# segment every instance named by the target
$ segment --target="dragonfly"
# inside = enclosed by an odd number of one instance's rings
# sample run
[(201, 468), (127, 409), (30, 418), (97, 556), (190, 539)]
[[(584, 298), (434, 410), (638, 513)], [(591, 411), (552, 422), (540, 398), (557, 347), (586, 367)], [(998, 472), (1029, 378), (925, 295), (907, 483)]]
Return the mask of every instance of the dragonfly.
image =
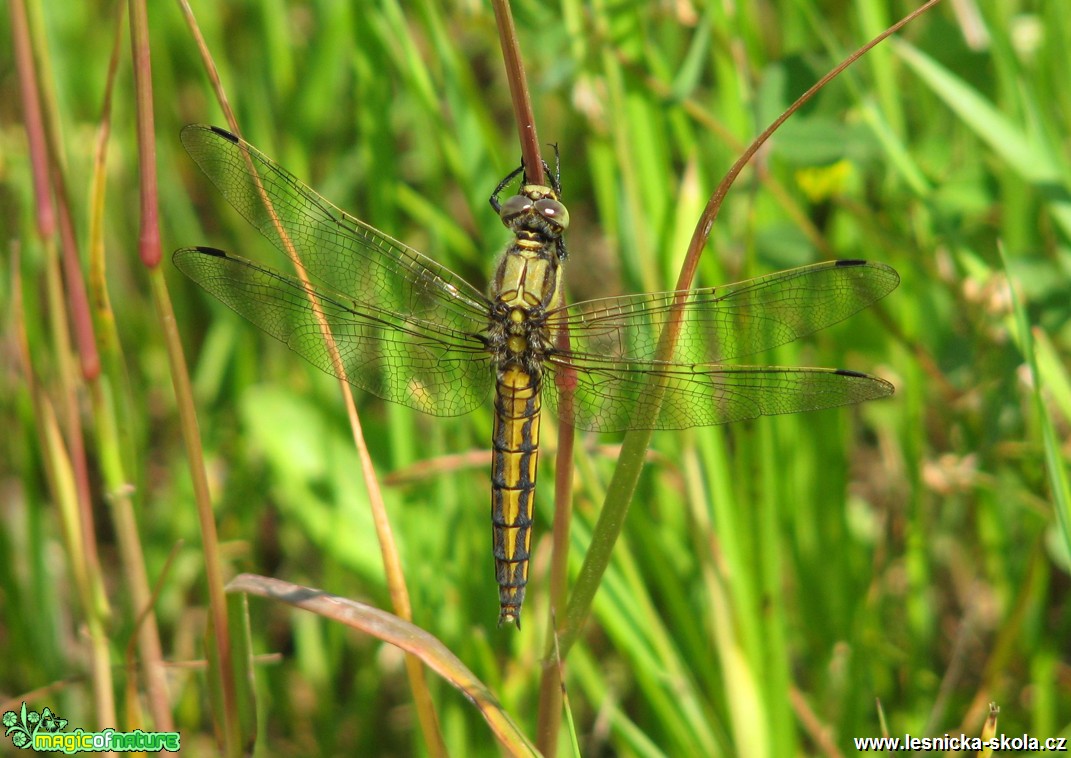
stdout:
[[(880, 378), (845, 369), (741, 365), (737, 362), (840, 322), (884, 297), (900, 283), (896, 271), (883, 263), (860, 260), (822, 262), (722, 286), (604, 298), (564, 305), (562, 293), (569, 213), (561, 200), (560, 168), (543, 184), (530, 183), (523, 165), (507, 175), (490, 196), (490, 204), (512, 236), (496, 267), (486, 294), (440, 264), (336, 207), (256, 148), (220, 127), (190, 124), (180, 132), (184, 148), (230, 204), (299, 269), (296, 277), (211, 247), (186, 247), (173, 253), (174, 265), (203, 289), (317, 367), (373, 395), (436, 416), (456, 416), (475, 410), (494, 392), (491, 487), (493, 552), (500, 605), (499, 622), (519, 625), (530, 556), (541, 415), (544, 405), (564, 422), (589, 432), (622, 432), (637, 429), (674, 430), (848, 405), (892, 395), (894, 386)], [(516, 194), (501, 198), (513, 182), (520, 182)], [(568, 348), (557, 339), (562, 330), (568, 331)], [(672, 325), (675, 341), (662, 335)]]

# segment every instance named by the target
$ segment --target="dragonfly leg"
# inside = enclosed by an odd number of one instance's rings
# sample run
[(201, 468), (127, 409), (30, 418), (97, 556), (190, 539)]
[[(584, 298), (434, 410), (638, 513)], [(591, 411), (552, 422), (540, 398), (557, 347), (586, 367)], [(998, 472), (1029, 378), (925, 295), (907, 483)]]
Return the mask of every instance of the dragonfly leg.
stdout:
[(496, 187), (489, 199), (490, 204), (497, 214), (501, 212), (501, 205), (499, 197), (503, 190), (519, 175), (524, 171), (523, 160), (521, 166), (514, 170), (501, 181)]

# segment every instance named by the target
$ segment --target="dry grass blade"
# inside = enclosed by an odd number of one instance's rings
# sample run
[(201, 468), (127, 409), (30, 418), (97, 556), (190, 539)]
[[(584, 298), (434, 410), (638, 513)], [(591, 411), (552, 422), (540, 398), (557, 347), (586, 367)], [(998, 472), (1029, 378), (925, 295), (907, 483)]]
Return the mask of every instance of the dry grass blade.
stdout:
[(535, 749), (488, 688), (440, 641), (429, 633), (402, 619), (378, 608), (312, 588), (258, 575), (240, 574), (227, 585), (228, 592), (242, 592), (281, 601), (351, 627), (389, 643), (416, 657), (459, 690), (478, 708), (502, 745), (513, 755), (537, 754)]

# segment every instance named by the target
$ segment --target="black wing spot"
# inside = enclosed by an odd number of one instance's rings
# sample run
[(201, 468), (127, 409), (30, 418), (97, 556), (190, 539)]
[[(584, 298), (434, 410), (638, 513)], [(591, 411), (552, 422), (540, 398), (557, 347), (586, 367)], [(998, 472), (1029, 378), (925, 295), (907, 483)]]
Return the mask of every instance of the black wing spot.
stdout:
[(842, 260), (837, 260), (835, 263), (836, 267), (850, 267), (867, 265), (868, 261), (861, 259), (846, 259)]
[(222, 137), (235, 144), (239, 144), (239, 138), (231, 132), (216, 126), (209, 126), (209, 129)]

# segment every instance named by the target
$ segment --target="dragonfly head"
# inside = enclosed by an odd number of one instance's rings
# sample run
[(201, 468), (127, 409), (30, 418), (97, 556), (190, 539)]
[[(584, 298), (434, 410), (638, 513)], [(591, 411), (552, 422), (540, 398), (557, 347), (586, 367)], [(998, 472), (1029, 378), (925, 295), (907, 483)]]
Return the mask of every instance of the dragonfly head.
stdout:
[(524, 184), (519, 193), (503, 202), (499, 211), (500, 218), (505, 226), (515, 232), (524, 231), (536, 232), (551, 237), (560, 237), (569, 224), (569, 215), (567, 209), (558, 199), (554, 190), (547, 186), (532, 184)]

